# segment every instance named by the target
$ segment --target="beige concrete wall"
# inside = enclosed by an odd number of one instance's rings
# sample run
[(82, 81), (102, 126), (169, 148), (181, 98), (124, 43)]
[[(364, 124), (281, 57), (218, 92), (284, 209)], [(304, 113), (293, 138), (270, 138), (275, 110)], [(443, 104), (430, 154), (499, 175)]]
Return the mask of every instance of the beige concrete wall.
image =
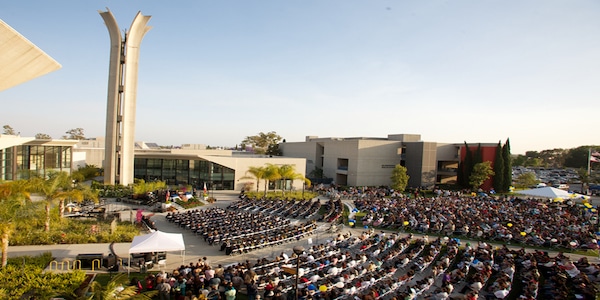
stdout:
[[(280, 146), (285, 156), (291, 156), (304, 157), (309, 160), (319, 160), (317, 150), (320, 144), (324, 147), (323, 160), (323, 170), (326, 177), (335, 179), (338, 184), (338, 179), (342, 178), (346, 180), (346, 184), (356, 186), (366, 185), (370, 186), (377, 185), (387, 185), (391, 183), (390, 177), (394, 166), (400, 163), (402, 157), (401, 149), (405, 146), (404, 158), (410, 179), (409, 186), (430, 186), (434, 184), (437, 177), (437, 169), (439, 161), (449, 162), (458, 161), (458, 149), (456, 144), (439, 144), (435, 142), (423, 142), (419, 134), (394, 134), (388, 135), (388, 139), (376, 138), (319, 138), (315, 136), (307, 136), (305, 142), (297, 142), (281, 144)], [(338, 162), (339, 158), (348, 159), (348, 171), (338, 169)], [(310, 167), (307, 172), (314, 168)], [(310, 162), (306, 162), (308, 167)]]
[(400, 163), (399, 149), (403, 143), (396, 141), (364, 140), (359, 140), (359, 156), (357, 161), (356, 178), (352, 181), (358, 186), (364, 186), (387, 185), (391, 184), (391, 178), (392, 171), (395, 165)]
[(390, 134), (389, 136), (388, 134), (388, 139), (391, 140), (399, 141), (404, 142), (417, 142), (421, 141), (421, 135), (419, 134)]
[(434, 186), (436, 181), (437, 161), (437, 143), (433, 142), (423, 142), (423, 157), (421, 173), (421, 181), (420, 186), (429, 187)]
[(206, 147), (208, 147), (204, 144), (182, 144), (181, 147), (181, 149), (190, 150), (206, 150)]
[(322, 159), (318, 150), (320, 147), (318, 142), (310, 141), (308, 142), (294, 142), (290, 143), (288, 142), (279, 144), (279, 147), (283, 154), (284, 152), (286, 157), (304, 158), (306, 160), (306, 164), (305, 173), (309, 174), (317, 167), (321, 167), (320, 162)]
[(75, 170), (80, 166), (90, 165), (94, 165), (101, 168), (104, 166), (105, 152), (105, 139), (102, 137), (98, 137), (93, 139), (79, 140), (72, 150), (74, 157), (77, 157), (79, 161), (83, 158), (84, 162), (78, 161), (73, 163), (73, 167)]
[(459, 153), (460, 147), (456, 144), (438, 143), (437, 146), (437, 160), (442, 161), (457, 161), (458, 163), (459, 157)]
[[(323, 160), (323, 173), (326, 177), (334, 179), (337, 183), (341, 183), (336, 180), (336, 174), (347, 174), (348, 178), (348, 185), (351, 182), (355, 182), (357, 165), (358, 151), (358, 140), (341, 140), (339, 141), (327, 140), (322, 142), (324, 147)], [(346, 171), (338, 170), (338, 159), (348, 159), (348, 170)]]

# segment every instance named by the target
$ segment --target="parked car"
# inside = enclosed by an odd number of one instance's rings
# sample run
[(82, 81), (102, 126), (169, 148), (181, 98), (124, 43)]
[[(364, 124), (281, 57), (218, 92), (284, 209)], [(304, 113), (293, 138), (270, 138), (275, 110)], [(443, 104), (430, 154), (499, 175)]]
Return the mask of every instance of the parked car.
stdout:
[(559, 189), (568, 190), (569, 190), (569, 185), (567, 184), (556, 184), (552, 186)]

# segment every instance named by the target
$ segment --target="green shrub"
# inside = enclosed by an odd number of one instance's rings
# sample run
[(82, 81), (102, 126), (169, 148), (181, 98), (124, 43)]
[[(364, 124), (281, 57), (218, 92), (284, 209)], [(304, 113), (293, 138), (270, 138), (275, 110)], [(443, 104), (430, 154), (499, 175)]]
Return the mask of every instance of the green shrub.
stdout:
[(51, 232), (45, 232), (42, 225), (35, 227), (25, 222), (19, 226), (19, 230), (14, 231), (9, 241), (11, 246), (18, 245), (36, 245), (69, 244), (102, 243), (113, 242), (131, 242), (134, 236), (140, 233), (139, 229), (135, 225), (128, 222), (118, 222), (115, 232), (111, 233), (110, 222), (112, 221), (106, 220), (101, 221), (91, 220), (61, 219), (55, 223), (51, 223)]
[(51, 253), (45, 253), (37, 257), (28, 257), (28, 256), (12, 258), (7, 266), (0, 270), (0, 286), (4, 287), (0, 292), (1, 299), (23, 299), (23, 295), (28, 295), (27, 299), (48, 299), (61, 294), (72, 294), (81, 284), (85, 278), (85, 273), (79, 270), (63, 273), (43, 272), (44, 268), (49, 262), (51, 257)]
[(295, 191), (285, 191), (282, 196), (282, 191), (271, 191), (267, 192), (266, 197), (264, 191), (260, 192), (253, 191), (244, 193), (250, 198), (255, 198), (259, 199), (264, 197), (267, 199), (303, 199), (307, 200), (316, 198), (319, 194), (309, 191), (299, 191), (293, 190)]
[(190, 199), (189, 199), (186, 201), (181, 200), (177, 200), (176, 203), (185, 209), (194, 208), (194, 207), (203, 206), (204, 204), (203, 202), (198, 199), (194, 197)]
[(7, 265), (10, 265), (18, 267), (20, 266), (27, 265), (36, 266), (43, 269), (53, 260), (52, 253), (50, 252), (46, 252), (36, 256), (25, 256), (10, 258), (9, 257), (7, 261)]

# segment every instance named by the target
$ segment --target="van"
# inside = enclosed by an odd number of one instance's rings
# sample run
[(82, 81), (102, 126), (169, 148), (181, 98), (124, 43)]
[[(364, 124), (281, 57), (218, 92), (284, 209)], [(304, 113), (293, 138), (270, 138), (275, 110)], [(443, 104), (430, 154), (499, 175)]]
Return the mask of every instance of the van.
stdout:
[(565, 184), (557, 184), (553, 185), (553, 187), (564, 190), (568, 190), (569, 189), (569, 185)]

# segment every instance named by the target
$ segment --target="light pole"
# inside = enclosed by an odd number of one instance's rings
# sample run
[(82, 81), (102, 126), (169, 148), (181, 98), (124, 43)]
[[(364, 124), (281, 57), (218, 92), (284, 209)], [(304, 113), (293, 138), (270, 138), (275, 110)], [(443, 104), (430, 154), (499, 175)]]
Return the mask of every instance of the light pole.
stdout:
[(299, 286), (299, 276), (300, 278), (299, 272), (300, 260), (300, 256), (304, 251), (304, 247), (300, 245), (298, 245), (293, 247), (293, 251), (296, 255), (296, 269), (295, 288), (295, 300), (299, 299), (298, 290), (299, 292), (298, 284)]

